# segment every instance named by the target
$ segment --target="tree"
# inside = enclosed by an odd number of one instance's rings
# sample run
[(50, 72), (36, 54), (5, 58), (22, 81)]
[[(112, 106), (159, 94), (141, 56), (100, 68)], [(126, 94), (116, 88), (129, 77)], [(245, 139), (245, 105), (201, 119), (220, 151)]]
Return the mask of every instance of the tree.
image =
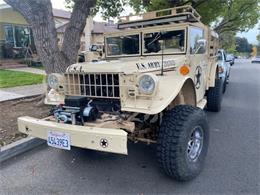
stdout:
[(236, 37), (236, 48), (237, 52), (246, 53), (251, 53), (252, 51), (253, 46), (250, 44), (249, 43), (247, 39), (246, 38)]
[(225, 50), (229, 53), (235, 53), (236, 49), (236, 39), (235, 37), (236, 33), (234, 32), (226, 32), (221, 34), (219, 39), (220, 41), (220, 48), (226, 49)]
[(58, 47), (57, 33), (55, 27), (52, 10), (52, 5), (50, 0), (3, 0), (10, 5), (24, 17), (31, 26), (31, 27), (35, 41), (36, 49), (41, 61), (45, 67), (45, 69), (48, 74), (54, 72), (65, 72), (66, 68), (71, 64), (75, 63), (77, 58), (79, 47), (80, 49), (80, 40), (86, 23), (86, 19), (90, 12), (91, 8), (95, 6), (97, 0), (73, 0), (74, 2), (73, 10), (71, 16), (70, 21), (65, 31), (63, 43), (61, 50)]

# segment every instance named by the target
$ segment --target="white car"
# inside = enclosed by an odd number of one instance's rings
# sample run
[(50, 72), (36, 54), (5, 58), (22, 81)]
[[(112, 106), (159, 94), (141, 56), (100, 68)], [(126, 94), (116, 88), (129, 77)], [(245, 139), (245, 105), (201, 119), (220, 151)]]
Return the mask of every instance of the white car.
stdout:
[(260, 56), (256, 56), (258, 57), (254, 57), (251, 62), (252, 63), (260, 63)]
[(223, 81), (223, 93), (225, 93), (227, 85), (229, 82), (230, 72), (231, 66), (230, 61), (232, 60), (228, 59), (227, 60), (227, 56), (224, 50), (223, 49), (219, 49), (221, 50), (218, 50), (218, 59), (219, 75), (219, 79), (220, 77)]

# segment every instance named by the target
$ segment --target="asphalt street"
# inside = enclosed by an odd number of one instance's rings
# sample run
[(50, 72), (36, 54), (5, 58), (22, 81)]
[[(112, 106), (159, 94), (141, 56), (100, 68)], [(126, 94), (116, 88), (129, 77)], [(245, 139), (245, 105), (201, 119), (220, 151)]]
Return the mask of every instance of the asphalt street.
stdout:
[(232, 68), (230, 82), (223, 100), (223, 104), (222, 111), (218, 113), (207, 113), (210, 126), (210, 145), (205, 167), (202, 173), (194, 181), (183, 183), (177, 182), (168, 177), (159, 169), (157, 164), (154, 146), (148, 146), (144, 144), (129, 144), (129, 156), (102, 153), (75, 148), (70, 151), (66, 151), (43, 146), (9, 160), (1, 164), (0, 171), (0, 194), (163, 194), (260, 194), (260, 64), (252, 64), (248, 61), (244, 60), (238, 60)]

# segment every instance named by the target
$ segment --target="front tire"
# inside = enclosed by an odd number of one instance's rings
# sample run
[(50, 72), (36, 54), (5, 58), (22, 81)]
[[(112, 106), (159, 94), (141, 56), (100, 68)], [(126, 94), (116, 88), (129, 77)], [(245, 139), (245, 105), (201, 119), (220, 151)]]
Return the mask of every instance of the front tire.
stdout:
[(157, 144), (157, 157), (160, 165), (166, 174), (175, 179), (179, 181), (187, 181), (192, 179), (196, 177), (202, 170), (205, 159), (207, 153), (209, 138), (209, 133), (207, 120), (204, 111), (198, 108), (192, 106), (186, 105), (181, 105), (176, 107), (173, 109), (168, 111), (164, 114), (161, 126), (159, 130)]

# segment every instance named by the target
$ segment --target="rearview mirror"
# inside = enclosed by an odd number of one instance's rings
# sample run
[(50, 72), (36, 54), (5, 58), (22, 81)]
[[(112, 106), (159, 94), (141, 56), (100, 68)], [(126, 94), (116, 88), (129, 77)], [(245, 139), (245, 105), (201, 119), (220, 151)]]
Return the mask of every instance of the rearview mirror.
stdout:
[(197, 45), (204, 47), (206, 47), (206, 43), (207, 43), (206, 39), (201, 39), (197, 40)]
[(92, 45), (90, 49), (90, 51), (94, 51), (92, 52), (97, 51), (97, 49), (98, 49), (96, 45)]
[(206, 51), (207, 41), (206, 39), (199, 39), (198, 41), (197, 39), (196, 46), (197, 44), (197, 49), (195, 53), (196, 54), (200, 53), (200, 54), (205, 52)]

